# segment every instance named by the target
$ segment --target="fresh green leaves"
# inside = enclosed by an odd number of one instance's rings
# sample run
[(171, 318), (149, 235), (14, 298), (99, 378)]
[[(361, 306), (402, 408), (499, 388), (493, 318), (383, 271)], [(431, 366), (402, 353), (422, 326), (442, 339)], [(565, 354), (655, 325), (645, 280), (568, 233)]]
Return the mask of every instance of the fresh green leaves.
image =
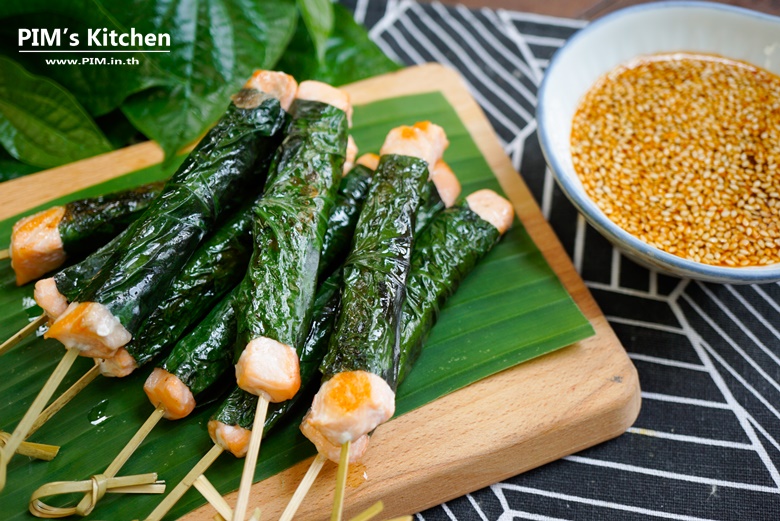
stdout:
[[(56, 54), (40, 53), (19, 53), (18, 28), (37, 28), (51, 30), (67, 28), (69, 33), (81, 35), (78, 47), (70, 47), (64, 39), (60, 50), (67, 51), (95, 50), (87, 46), (87, 37), (89, 29), (103, 28), (120, 33), (128, 32), (131, 26), (123, 26), (114, 15), (130, 9), (123, 5), (120, 9), (117, 2), (103, 4), (100, 0), (3, 0), (0, 4), (0, 52), (17, 60), (30, 72), (50, 78), (72, 93), (92, 116), (101, 116), (119, 107), (129, 95), (163, 83), (166, 72), (159, 68), (142, 53), (124, 53), (120, 54), (102, 53), (62, 52)], [(138, 65), (102, 65), (94, 62), (81, 63), (84, 58), (111, 58), (136, 59)], [(149, 9), (144, 12), (152, 17), (155, 2), (147, 2)]]
[(304, 24), (299, 23), (294, 36), (277, 67), (279, 70), (296, 71), (296, 77), (299, 81), (314, 79), (335, 85), (341, 85), (399, 69), (399, 65), (388, 58), (377, 45), (372, 42), (364, 28), (356, 22), (346, 8), (338, 4), (333, 4), (335, 21), (332, 32), (325, 45), (325, 58), (321, 61), (317, 59), (312, 39)]
[(372, 41), (364, 28), (354, 20), (351, 14), (344, 6), (334, 5), (334, 11), (337, 15), (336, 22), (333, 32), (327, 43), (326, 62), (322, 64), (316, 76), (319, 80), (340, 85), (388, 72), (398, 70), (400, 66), (387, 57), (381, 49)]
[(169, 32), (173, 43), (170, 53), (155, 53), (147, 58), (156, 62), (159, 68), (169, 72), (164, 85), (133, 95), (123, 105), (122, 110), (134, 125), (148, 137), (159, 142), (168, 156), (195, 139), (223, 113), (230, 97), (251, 74), (254, 69), (271, 68), (276, 64), (293, 35), (297, 17), (295, 0), (212, 0), (205, 2), (186, 0), (159, 0), (152, 2), (136, 0), (134, 8), (118, 15), (127, 25), (145, 33)]
[(42, 167), (53, 167), (111, 150), (110, 143), (75, 98), (67, 91), (51, 80), (30, 74), (17, 63), (7, 58), (0, 57), (0, 142), (10, 155), (31, 165)]
[(332, 31), (334, 20), (333, 5), (330, 0), (297, 0), (302, 19), (314, 44), (317, 59), (321, 64), (324, 60), (325, 56), (326, 43)]
[[(202, 135), (223, 113), (231, 96), (257, 68), (283, 70), (300, 80), (313, 79), (342, 84), (398, 68), (371, 41), (346, 8), (325, 0), (129, 0), (120, 3), (103, 0), (6, 0), (0, 3), (0, 55), (13, 56), (28, 73), (58, 92), (45, 106), (63, 105), (63, 96), (69, 98), (68, 106), (79, 106), (79, 120), (68, 119), (71, 133), (78, 136), (79, 153), (72, 153), (73, 142), (65, 147), (60, 127), (66, 120), (49, 111), (41, 111), (52, 119), (43, 118), (27, 125), (29, 135), (13, 126), (0, 125), (0, 143), (11, 155), (28, 164), (45, 168), (91, 155), (131, 143), (139, 133), (159, 142), (169, 158)], [(88, 30), (98, 28), (123, 34), (133, 29), (141, 34), (170, 34), (171, 47), (155, 49), (171, 52), (86, 53)], [(65, 37), (59, 54), (19, 53), (18, 28), (67, 29), (82, 36), (77, 47), (70, 48)], [(32, 135), (39, 151), (30, 156)], [(25, 170), (12, 162), (7, 165), (19, 173)], [(89, 58), (104, 58), (110, 63), (89, 62)], [(123, 64), (111, 64), (113, 59), (123, 59)]]

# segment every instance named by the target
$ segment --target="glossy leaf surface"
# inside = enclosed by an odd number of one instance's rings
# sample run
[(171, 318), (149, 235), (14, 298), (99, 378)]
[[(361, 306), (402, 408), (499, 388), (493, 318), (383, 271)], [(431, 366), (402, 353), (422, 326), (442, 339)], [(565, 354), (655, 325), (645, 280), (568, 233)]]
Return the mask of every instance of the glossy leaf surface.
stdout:
[(278, 70), (292, 71), (298, 81), (313, 79), (335, 85), (342, 85), (377, 75), (398, 70), (400, 67), (383, 53), (381, 49), (370, 39), (365, 29), (355, 21), (349, 10), (339, 4), (334, 4), (334, 26), (325, 46), (325, 60), (318, 60), (312, 39), (305, 25), (299, 21), (294, 35), (277, 66)]
[(297, 0), (302, 19), (314, 44), (317, 59), (321, 62), (324, 61), (326, 44), (331, 32), (333, 28), (334, 20), (333, 5), (330, 0)]
[(0, 143), (11, 156), (28, 164), (41, 167), (53, 167), (109, 151), (113, 148), (98, 127), (73, 95), (51, 80), (31, 74), (13, 60), (0, 56)]
[(158, 141), (169, 156), (195, 139), (222, 114), (231, 94), (235, 93), (255, 69), (271, 68), (276, 64), (294, 32), (297, 14), (294, 0), (211, 0), (203, 2), (190, 0), (171, 0), (151, 2), (135, 0), (132, 8), (124, 9), (116, 15), (126, 24), (142, 32), (156, 33), (171, 32), (172, 52), (155, 54), (152, 58), (160, 69), (170, 72), (165, 84), (130, 96), (122, 105), (122, 110), (135, 127), (151, 139)]

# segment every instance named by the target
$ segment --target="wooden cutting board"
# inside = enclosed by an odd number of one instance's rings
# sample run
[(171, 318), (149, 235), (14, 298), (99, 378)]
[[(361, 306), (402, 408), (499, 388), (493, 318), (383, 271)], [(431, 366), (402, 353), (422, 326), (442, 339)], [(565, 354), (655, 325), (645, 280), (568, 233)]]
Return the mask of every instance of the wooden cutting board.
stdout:
[[(514, 170), (487, 119), (456, 72), (432, 63), (345, 86), (356, 105), (393, 97), (440, 90), (460, 116), (537, 246), (596, 331), (593, 337), (553, 353), (489, 377), (380, 426), (372, 438), (371, 447), (363, 463), (351, 469), (345, 511), (346, 520), (381, 499), (386, 507), (380, 518), (415, 513), (622, 434), (636, 420), (640, 405), (640, 388), (635, 369), (519, 175)], [(145, 143), (5, 183), (0, 192), (0, 219), (4, 219), (57, 197), (160, 162), (164, 157), (157, 144)], [(308, 460), (253, 486), (250, 506), (262, 505), (263, 520), (277, 519), (312, 460)], [(327, 463), (295, 519), (322, 520), (329, 518), (335, 480), (335, 465)], [(212, 521), (215, 511), (208, 504), (184, 517), (190, 521)], [(225, 496), (231, 505), (235, 503), (235, 493)]]

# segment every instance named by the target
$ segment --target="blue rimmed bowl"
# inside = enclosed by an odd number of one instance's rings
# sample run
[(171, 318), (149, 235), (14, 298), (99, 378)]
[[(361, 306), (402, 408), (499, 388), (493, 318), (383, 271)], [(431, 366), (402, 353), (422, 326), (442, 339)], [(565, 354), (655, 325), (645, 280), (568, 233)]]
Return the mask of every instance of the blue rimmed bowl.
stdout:
[(629, 257), (648, 267), (677, 276), (723, 283), (760, 283), (780, 280), (780, 264), (738, 268), (707, 265), (670, 254), (648, 244), (625, 231), (610, 220), (587, 195), (573, 167), (570, 143), (572, 120), (580, 99), (600, 76), (635, 57), (644, 55), (680, 51), (708, 53), (745, 61), (780, 75), (780, 18), (740, 8), (705, 2), (660, 2), (623, 9), (596, 20), (574, 35), (553, 57), (540, 88), (537, 113), (539, 139), (546, 159), (560, 187), (589, 223)]

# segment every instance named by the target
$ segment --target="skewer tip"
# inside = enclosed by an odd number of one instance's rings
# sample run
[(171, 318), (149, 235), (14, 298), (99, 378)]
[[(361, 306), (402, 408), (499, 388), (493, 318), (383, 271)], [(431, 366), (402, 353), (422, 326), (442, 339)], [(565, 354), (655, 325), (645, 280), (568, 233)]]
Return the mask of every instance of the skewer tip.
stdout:
[(318, 453), (312, 462), (309, 468), (301, 481), (295, 491), (287, 506), (281, 516), (280, 521), (292, 521), (295, 515), (323, 466), (328, 459), (325, 455)]
[(9, 459), (6, 455), (6, 449), (0, 449), (0, 492), (3, 490), (6, 483), (7, 470), (8, 460)]
[(2, 249), (4, 250), (0, 250), (0, 260), (3, 260), (10, 259), (10, 250), (8, 249)]
[[(22, 455), (45, 461), (51, 461), (56, 457), (60, 449), (59, 446), (22, 441), (16, 450), (16, 453)], [(4, 450), (4, 448), (11, 436), (11, 434), (4, 432), (0, 432), (0, 450)]]
[(44, 313), (29, 323), (1, 344), (0, 345), (0, 355), (2, 355), (25, 338), (36, 331), (38, 328), (46, 323), (47, 319)]
[(263, 429), (269, 403), (269, 397), (266, 393), (262, 393), (259, 397), (252, 428), (252, 432), (239, 486), (238, 496), (233, 514), (232, 521), (244, 521), (248, 505), (251, 486), (253, 482), (254, 474), (263, 434)]
[(341, 445), (341, 454), (339, 462), (339, 466), (337, 472), (337, 477), (333, 508), (331, 517), (331, 521), (341, 521), (343, 514), (343, 508), (347, 474), (348, 474), (350, 442), (348, 441)]
[(380, 500), (367, 509), (355, 516), (349, 521), (368, 521), (372, 519), (378, 515), (383, 511), (384, 507), (383, 502)]

